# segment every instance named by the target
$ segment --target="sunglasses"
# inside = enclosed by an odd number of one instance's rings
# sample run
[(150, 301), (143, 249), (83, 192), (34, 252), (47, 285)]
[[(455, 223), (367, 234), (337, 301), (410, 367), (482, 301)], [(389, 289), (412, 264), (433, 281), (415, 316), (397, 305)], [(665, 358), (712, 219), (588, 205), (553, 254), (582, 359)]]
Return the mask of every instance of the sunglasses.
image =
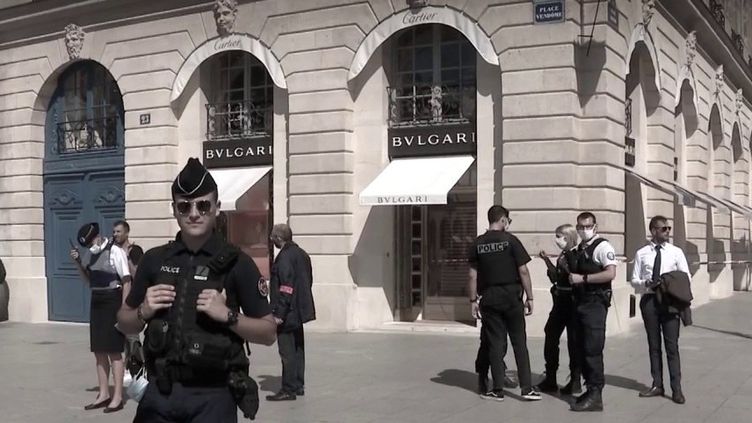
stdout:
[(198, 212), (202, 217), (210, 213), (212, 209), (212, 202), (208, 200), (201, 200), (199, 201), (180, 201), (175, 204), (176, 209), (181, 216), (186, 216), (190, 214), (194, 204)]
[(576, 225), (576, 230), (581, 230), (592, 229), (596, 226), (594, 225), (578, 225), (580, 224)]
[(656, 227), (655, 229), (660, 232), (670, 232), (672, 228), (670, 227), (672, 226), (665, 226), (661, 227)]

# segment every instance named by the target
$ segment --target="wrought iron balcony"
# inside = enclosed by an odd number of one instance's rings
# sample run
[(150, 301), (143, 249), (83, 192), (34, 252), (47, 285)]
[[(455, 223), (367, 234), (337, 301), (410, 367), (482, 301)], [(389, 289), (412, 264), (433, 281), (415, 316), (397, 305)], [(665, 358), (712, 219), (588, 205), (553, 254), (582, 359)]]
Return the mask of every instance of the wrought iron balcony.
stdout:
[(725, 28), (725, 18), (723, 5), (717, 0), (709, 0), (708, 6), (710, 11), (714, 18), (721, 26)]
[[(56, 154), (65, 154), (114, 149), (118, 147), (118, 140), (117, 133), (119, 124), (118, 114), (108, 114), (92, 118), (77, 120), (68, 120), (57, 123), (57, 133)], [(82, 109), (62, 112), (67, 118), (86, 116), (87, 110)], [(95, 112), (104, 110), (108, 107), (88, 109), (89, 114), (93, 111), (95, 116), (101, 114)]]
[(387, 87), (389, 99), (389, 127), (414, 126), (466, 123), (475, 120), (476, 110), (476, 87), (472, 85), (461, 86), (457, 85), (438, 85), (413, 86)]
[(250, 138), (272, 135), (273, 110), (271, 106), (261, 107), (255, 105), (250, 101), (206, 104), (207, 114), (207, 140), (214, 141)]

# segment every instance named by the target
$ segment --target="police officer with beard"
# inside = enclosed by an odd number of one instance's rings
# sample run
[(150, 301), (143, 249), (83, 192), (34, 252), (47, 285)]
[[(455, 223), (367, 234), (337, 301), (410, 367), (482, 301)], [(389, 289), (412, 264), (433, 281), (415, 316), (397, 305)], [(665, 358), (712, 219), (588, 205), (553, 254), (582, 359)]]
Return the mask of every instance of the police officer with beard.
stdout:
[(246, 417), (254, 418), (258, 407), (258, 386), (248, 375), (249, 362), (243, 347), (243, 341), (271, 345), (276, 341), (276, 326), (265, 297), (259, 290), (260, 272), (250, 257), (224, 241), (213, 231), (220, 207), (216, 183), (198, 159), (191, 158), (172, 184), (173, 212), (180, 230), (174, 241), (147, 251), (141, 260), (130, 294), (118, 315), (119, 327), (127, 333), (138, 334), (146, 324), (144, 347), (149, 384), (137, 410), (134, 422), (188, 422), (192, 423), (237, 422), (237, 407), (241, 409)]
[[(540, 394), (533, 389), (528, 352), (526, 343), (525, 316), (531, 314), (533, 309), (533, 299), (531, 282), (526, 264), (530, 261), (530, 256), (517, 238), (506, 230), (511, 221), (508, 211), (503, 206), (495, 205), (488, 210), (489, 230), (476, 239), (469, 253), (469, 291), (473, 317), (481, 317), (483, 329), (488, 345), (487, 351), (493, 380), (493, 389), (481, 394), (481, 398), (503, 401), (504, 395), (503, 388), (505, 369), (502, 359), (506, 351), (507, 333), (511, 339), (517, 365), (522, 397), (528, 400), (541, 400)], [(523, 289), (526, 298), (523, 304)]]
[(590, 212), (584, 212), (578, 215), (576, 229), (581, 240), (571, 266), (570, 283), (574, 286), (576, 310), (576, 324), (579, 354), (582, 358), (583, 372), (587, 390), (571, 407), (572, 411), (603, 411), (602, 390), (605, 383), (603, 356), (606, 332), (606, 318), (612, 295), (611, 282), (615, 277), (617, 263), (613, 246), (605, 239), (598, 236), (596, 217)]

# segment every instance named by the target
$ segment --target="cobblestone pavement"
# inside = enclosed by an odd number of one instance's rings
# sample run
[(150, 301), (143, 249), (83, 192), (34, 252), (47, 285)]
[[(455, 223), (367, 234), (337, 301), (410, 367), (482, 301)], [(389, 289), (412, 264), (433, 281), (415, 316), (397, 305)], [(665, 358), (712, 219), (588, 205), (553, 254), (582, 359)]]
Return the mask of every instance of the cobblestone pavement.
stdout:
[[(263, 400), (264, 396), (278, 389), (280, 368), (276, 347), (254, 347), (252, 373), (261, 386), (262, 403), (257, 421), (284, 422), (551, 422), (563, 423), (574, 422), (683, 422), (741, 423), (749, 421), (752, 409), (752, 293), (737, 293), (731, 298), (714, 302), (695, 310), (695, 326), (682, 329), (680, 344), (686, 405), (676, 405), (667, 398), (639, 399), (636, 393), (650, 383), (646, 339), (642, 330), (607, 339), (606, 363), (607, 385), (604, 393), (605, 409), (603, 413), (578, 414), (569, 411), (565, 399), (546, 395), (541, 402), (530, 403), (519, 401), (519, 390), (511, 390), (503, 403), (482, 400), (475, 393), (476, 376), (472, 373), (477, 339), (473, 336), (439, 334), (369, 333), (330, 334), (312, 333), (307, 335), (308, 363), (306, 395), (294, 402), (270, 403)], [(88, 328), (84, 325), (2, 323), (0, 327), (0, 376), (3, 382), (0, 391), (0, 423), (34, 423), (96, 421), (119, 423), (132, 421), (136, 406), (131, 400), (120, 413), (105, 415), (100, 410), (85, 412), (82, 407), (94, 399), (96, 380), (93, 357), (88, 351)], [(529, 339), (533, 370), (539, 372), (543, 369), (542, 338)], [(513, 363), (511, 348), (507, 363)], [(562, 370), (560, 379), (567, 377)]]

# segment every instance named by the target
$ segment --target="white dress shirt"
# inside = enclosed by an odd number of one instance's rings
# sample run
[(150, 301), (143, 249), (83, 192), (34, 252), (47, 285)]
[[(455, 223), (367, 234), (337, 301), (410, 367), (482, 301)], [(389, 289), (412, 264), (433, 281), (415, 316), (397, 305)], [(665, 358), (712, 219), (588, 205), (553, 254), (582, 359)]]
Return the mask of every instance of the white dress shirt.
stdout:
[[(121, 280), (127, 276), (131, 276), (129, 264), (127, 256), (125, 252), (122, 248), (117, 245), (113, 243), (113, 244), (110, 248), (110, 253), (109, 260), (110, 264), (116, 271)], [(106, 247), (107, 243), (112, 242), (108, 239), (105, 239), (105, 242), (102, 248)]]
[[(631, 283), (637, 294), (653, 293), (652, 289), (646, 287), (646, 283), (652, 280), (654, 260), (656, 256), (655, 243), (651, 243), (641, 248), (635, 253), (634, 266), (632, 274)], [(661, 246), (661, 264), (660, 275), (673, 271), (683, 271), (691, 278), (686, 257), (681, 249), (669, 243), (663, 243)]]

